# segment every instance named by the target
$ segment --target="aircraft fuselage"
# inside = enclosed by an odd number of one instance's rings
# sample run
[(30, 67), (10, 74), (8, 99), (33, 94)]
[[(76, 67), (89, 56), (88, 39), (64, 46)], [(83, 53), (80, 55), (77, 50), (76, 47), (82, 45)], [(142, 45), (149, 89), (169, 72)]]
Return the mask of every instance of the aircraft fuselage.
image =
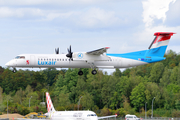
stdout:
[[(119, 57), (115, 57), (104, 55), (98, 56), (98, 59), (82, 59), (74, 57), (73, 60), (72, 60), (67, 57), (66, 58), (66, 54), (20, 54), (22, 55), (18, 55), (15, 59), (13, 59), (7, 63), (6, 62), (6, 66), (16, 68), (16, 67), (25, 68), (102, 68), (109, 69), (120, 68), (124, 68), (131, 67), (139, 65), (147, 64), (149, 62), (145, 62), (145, 58), (144, 61), (142, 57), (141, 57), (137, 60), (127, 58)], [(84, 52), (83, 55), (85, 54)]]

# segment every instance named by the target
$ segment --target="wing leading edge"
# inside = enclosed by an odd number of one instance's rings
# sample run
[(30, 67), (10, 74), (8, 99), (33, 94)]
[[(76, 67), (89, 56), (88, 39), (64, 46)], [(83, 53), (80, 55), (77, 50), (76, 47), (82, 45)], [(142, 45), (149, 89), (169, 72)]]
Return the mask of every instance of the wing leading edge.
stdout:
[(108, 51), (106, 50), (110, 48), (109, 47), (106, 47), (102, 48), (95, 50), (87, 52), (87, 54), (94, 55), (99, 55), (104, 53)]
[(110, 115), (112, 116), (108, 116), (98, 117), (98, 120), (101, 119), (105, 119), (110, 118), (117, 117), (117, 115)]

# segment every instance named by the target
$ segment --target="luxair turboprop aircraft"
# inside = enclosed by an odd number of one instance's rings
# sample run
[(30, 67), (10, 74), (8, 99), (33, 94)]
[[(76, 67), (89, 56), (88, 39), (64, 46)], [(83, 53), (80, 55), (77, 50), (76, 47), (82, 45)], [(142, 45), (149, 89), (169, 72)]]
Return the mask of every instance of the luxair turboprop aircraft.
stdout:
[(108, 116), (99, 117), (92, 111), (88, 111), (90, 110), (86, 111), (56, 111), (52, 103), (50, 96), (48, 92), (46, 92), (46, 96), (47, 108), (48, 113), (46, 113), (46, 114), (50, 120), (91, 120), (106, 119), (115, 117), (118, 115), (114, 115)]
[(145, 50), (134, 52), (122, 54), (118, 54), (106, 53), (108, 48), (110, 47), (106, 47), (92, 51), (86, 52), (74, 52), (74, 54), (71, 50), (71, 45), (68, 50), (68, 54), (59, 54), (59, 49), (55, 49), (56, 54), (21, 54), (16, 57), (12, 60), (5, 64), (7, 65), (5, 66), (12, 67), (14, 72), (16, 67), (27, 68), (80, 68), (78, 74), (81, 75), (84, 73), (81, 70), (81, 68), (92, 68), (92, 74), (94, 75), (98, 72), (94, 69), (97, 68), (111, 69), (118, 68), (126, 68), (156, 62), (161, 61), (165, 59), (164, 55), (171, 36), (176, 33), (168, 32), (156, 32), (155, 34), (154, 32), (155, 38), (150, 45), (148, 49), (149, 50)]

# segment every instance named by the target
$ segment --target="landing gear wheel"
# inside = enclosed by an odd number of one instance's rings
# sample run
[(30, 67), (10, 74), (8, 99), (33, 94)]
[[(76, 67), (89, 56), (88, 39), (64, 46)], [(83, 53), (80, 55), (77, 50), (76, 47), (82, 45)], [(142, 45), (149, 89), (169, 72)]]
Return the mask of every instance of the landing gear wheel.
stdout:
[(78, 75), (81, 75), (79, 76), (83, 75), (83, 71), (80, 70), (78, 73)]
[(16, 71), (16, 69), (14, 67), (12, 71), (14, 74)]
[(92, 74), (95, 75), (97, 74), (97, 71), (96, 70), (92, 70)]

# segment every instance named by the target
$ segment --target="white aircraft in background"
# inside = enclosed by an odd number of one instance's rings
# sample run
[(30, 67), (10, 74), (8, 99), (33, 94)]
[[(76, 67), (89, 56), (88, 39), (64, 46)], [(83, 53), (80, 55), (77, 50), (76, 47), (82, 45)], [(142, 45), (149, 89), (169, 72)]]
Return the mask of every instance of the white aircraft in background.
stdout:
[(48, 92), (46, 92), (46, 96), (47, 108), (48, 113), (46, 115), (50, 118), (48, 119), (55, 120), (96, 120), (100, 119), (109, 118), (116, 117), (117, 115), (106, 116), (102, 117), (97, 117), (96, 113), (92, 111), (57, 111), (55, 110), (51, 100), (50, 96)]
[(21, 54), (16, 57), (12, 60), (5, 64), (7, 65), (5, 66), (12, 67), (14, 72), (16, 67), (27, 68), (80, 68), (78, 74), (83, 76), (83, 71), (82, 73), (81, 68), (93, 68), (92, 73), (94, 75), (98, 72), (94, 69), (97, 68), (111, 69), (118, 68), (124, 68), (136, 66), (161, 61), (165, 59), (164, 55), (171, 36), (176, 33), (168, 32), (156, 32), (155, 34), (154, 32), (155, 38), (147, 50), (146, 50), (134, 52), (122, 54), (111, 54), (106, 53), (107, 49), (110, 47), (106, 47), (92, 51), (88, 52), (74, 52), (74, 54), (71, 50), (71, 45), (68, 50), (68, 54), (59, 54), (59, 49), (55, 49), (56, 54)]

